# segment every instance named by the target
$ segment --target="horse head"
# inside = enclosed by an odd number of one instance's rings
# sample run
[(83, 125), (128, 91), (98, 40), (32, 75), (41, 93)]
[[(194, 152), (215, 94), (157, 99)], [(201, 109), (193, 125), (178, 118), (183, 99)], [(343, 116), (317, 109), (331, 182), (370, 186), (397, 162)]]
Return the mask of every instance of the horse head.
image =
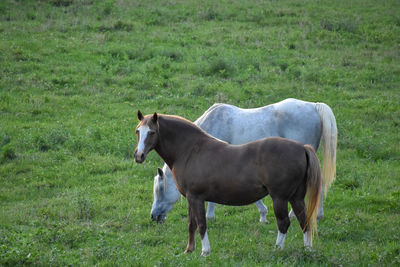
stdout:
[(154, 178), (154, 182), (153, 193), (154, 199), (151, 210), (151, 219), (154, 221), (161, 222), (165, 221), (166, 216), (168, 212), (172, 209), (175, 203), (179, 201), (181, 195), (178, 190), (173, 179), (171, 171), (165, 163), (163, 169), (159, 168), (158, 167), (157, 174)]
[(173, 207), (173, 202), (171, 206), (171, 204), (168, 200), (169, 198), (166, 191), (166, 180), (167, 178), (162, 170), (163, 169), (158, 168), (158, 170), (157, 174), (154, 178), (154, 190), (153, 194), (154, 196), (154, 200), (151, 211), (151, 218), (153, 221), (162, 222), (164, 221), (169, 210)]
[(140, 122), (136, 128), (137, 142), (137, 147), (134, 154), (135, 161), (138, 163), (143, 163), (145, 159), (147, 154), (155, 147), (158, 141), (159, 132), (158, 129), (158, 116), (156, 112), (152, 115), (143, 116), (139, 109), (138, 111), (138, 118)]

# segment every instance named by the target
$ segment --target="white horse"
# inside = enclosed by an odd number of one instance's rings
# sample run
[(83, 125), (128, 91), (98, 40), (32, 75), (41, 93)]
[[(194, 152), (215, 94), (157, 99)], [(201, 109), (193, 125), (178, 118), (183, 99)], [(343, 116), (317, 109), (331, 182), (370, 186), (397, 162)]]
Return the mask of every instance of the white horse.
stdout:
[[(321, 139), (323, 142), (323, 166), (322, 170), (323, 182), (322, 189), (325, 194), (335, 178), (336, 166), (337, 129), (334, 115), (330, 107), (323, 103), (316, 103), (293, 99), (287, 99), (277, 103), (254, 109), (242, 109), (232, 105), (218, 103), (213, 105), (200, 117), (194, 123), (211, 135), (231, 144), (242, 144), (266, 137), (282, 137), (294, 140), (306, 144), (310, 144), (317, 152)], [(162, 169), (158, 168), (158, 172), (154, 179), (154, 199), (151, 211), (152, 220), (161, 221), (165, 220), (166, 215), (180, 198), (180, 194), (175, 185), (172, 172), (165, 163)], [(266, 222), (267, 208), (260, 199), (255, 203), (260, 213), (260, 222)], [(209, 201), (206, 217), (210, 219), (215, 217), (215, 204)], [(317, 219), (320, 220), (323, 216), (323, 193), (321, 199)], [(291, 210), (290, 217), (295, 216)]]

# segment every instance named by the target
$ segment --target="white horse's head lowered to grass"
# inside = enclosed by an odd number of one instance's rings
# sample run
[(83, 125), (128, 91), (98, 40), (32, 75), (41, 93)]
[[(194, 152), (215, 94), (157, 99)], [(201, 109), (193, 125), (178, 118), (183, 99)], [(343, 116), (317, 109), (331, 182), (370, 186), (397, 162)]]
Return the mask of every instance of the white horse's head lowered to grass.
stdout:
[(151, 219), (155, 221), (162, 222), (165, 220), (167, 214), (173, 207), (175, 203), (179, 200), (181, 196), (176, 187), (173, 180), (171, 171), (165, 163), (163, 169), (159, 168), (158, 167), (157, 174), (154, 178), (154, 191), (153, 193), (154, 199), (151, 211)]

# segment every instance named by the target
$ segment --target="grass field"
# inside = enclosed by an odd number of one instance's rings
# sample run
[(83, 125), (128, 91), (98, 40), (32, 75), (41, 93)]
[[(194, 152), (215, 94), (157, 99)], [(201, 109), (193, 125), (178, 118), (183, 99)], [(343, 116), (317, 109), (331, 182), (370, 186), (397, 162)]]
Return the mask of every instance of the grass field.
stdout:
[[(121, 266), (325, 266), (387, 266), (400, 264), (400, 3), (396, 0), (279, 1), (235, 0), (209, 1), (180, 0), (172, 1), (130, 1), (64, 0), (18, 1), (2, 0), (0, 4), (0, 266), (30, 265), (49, 266), (80, 265)], [(293, 220), (283, 252), (274, 248), (277, 231), (270, 198), (264, 200), (270, 211), (267, 224), (259, 224), (256, 206), (233, 207), (217, 206), (215, 220), (208, 223), (208, 231), (212, 251), (209, 257), (201, 257), (200, 237), (197, 233), (197, 248), (193, 254), (183, 254), (187, 240), (187, 205), (184, 198), (176, 204), (163, 225), (150, 221), (153, 180), (157, 167), (164, 164), (155, 152), (150, 153), (144, 165), (135, 164), (132, 157), (136, 142), (134, 130), (137, 123), (136, 112), (176, 114), (194, 120), (215, 102), (230, 103), (245, 108), (267, 105), (290, 97), (328, 104), (334, 111), (338, 127), (337, 179), (328, 193), (324, 208), (325, 216), (318, 226), (319, 234), (311, 252), (303, 250), (303, 236), (297, 222)]]

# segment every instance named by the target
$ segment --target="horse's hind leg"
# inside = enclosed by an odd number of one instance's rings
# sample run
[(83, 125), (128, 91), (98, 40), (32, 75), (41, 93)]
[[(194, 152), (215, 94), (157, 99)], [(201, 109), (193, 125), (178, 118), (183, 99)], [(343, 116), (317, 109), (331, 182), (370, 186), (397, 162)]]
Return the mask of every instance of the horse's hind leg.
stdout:
[(306, 247), (310, 247), (312, 246), (312, 242), (308, 234), (308, 227), (306, 224), (306, 208), (305, 203), (303, 199), (299, 200), (296, 200), (290, 201), (293, 210), (299, 222), (301, 228), (303, 232), (304, 240), (304, 246)]
[(280, 249), (283, 249), (287, 231), (290, 225), (290, 220), (288, 216), (288, 200), (273, 199), (273, 205), (275, 216), (277, 220), (278, 229), (278, 233), (276, 243), (276, 247)]
[(323, 211), (323, 207), (324, 191), (324, 187), (325, 186), (321, 185), (321, 192), (320, 199), (320, 203), (317, 215), (317, 222), (322, 219), (324, 215)]
[(268, 212), (267, 208), (262, 201), (263, 200), (258, 200), (256, 203), (256, 205), (259, 211), (260, 215), (260, 222), (267, 222), (267, 221), (266, 217)]

